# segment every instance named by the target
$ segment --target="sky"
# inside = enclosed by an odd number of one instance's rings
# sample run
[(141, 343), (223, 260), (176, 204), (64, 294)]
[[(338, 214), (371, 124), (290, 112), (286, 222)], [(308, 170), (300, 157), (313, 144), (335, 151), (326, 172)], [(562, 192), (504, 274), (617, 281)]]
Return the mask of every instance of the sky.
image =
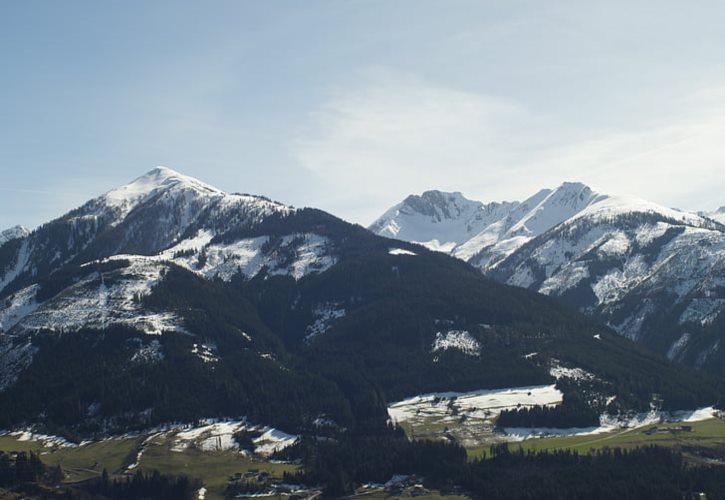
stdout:
[(725, 7), (721, 1), (524, 1), (448, 0), (164, 1), (126, 0), (122, 2), (26, 0), (0, 3), (0, 229), (19, 223), (32, 228), (162, 164), (227, 191), (261, 194), (295, 206), (314, 206), (365, 226), (407, 195), (430, 189), (462, 192), (469, 198), (485, 201), (520, 200), (545, 187), (578, 180), (603, 193), (629, 195), (688, 210), (712, 210), (725, 204)]

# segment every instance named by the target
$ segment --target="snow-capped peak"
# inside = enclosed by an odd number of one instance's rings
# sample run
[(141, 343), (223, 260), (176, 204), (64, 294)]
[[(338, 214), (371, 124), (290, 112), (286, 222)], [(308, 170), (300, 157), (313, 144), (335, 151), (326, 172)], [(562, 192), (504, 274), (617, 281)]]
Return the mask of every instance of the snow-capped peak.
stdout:
[(13, 227), (0, 232), (0, 245), (2, 245), (8, 241), (15, 239), (23, 238), (31, 232), (23, 226), (17, 225)]
[(223, 195), (222, 191), (196, 179), (179, 173), (166, 167), (159, 166), (134, 180), (130, 183), (111, 190), (101, 197), (107, 206), (120, 208), (129, 211), (136, 205), (161, 190), (176, 189), (187, 189), (210, 195)]
[(597, 193), (583, 183), (575, 182), (565, 182), (549, 193), (536, 205), (534, 198), (539, 198), (543, 191), (521, 204), (528, 206), (534, 205), (532, 209), (515, 224), (510, 229), (507, 234), (511, 236), (528, 236), (535, 237), (544, 232), (579, 213), (586, 208), (608, 198), (608, 196)]
[(402, 202), (391, 208), (370, 226), (370, 231), (383, 236), (416, 242), (435, 250), (449, 252), (493, 222), (502, 217), (517, 204), (505, 202), (485, 204), (481, 202), (468, 199), (459, 192), (447, 192), (431, 190), (418, 195), (410, 195)]

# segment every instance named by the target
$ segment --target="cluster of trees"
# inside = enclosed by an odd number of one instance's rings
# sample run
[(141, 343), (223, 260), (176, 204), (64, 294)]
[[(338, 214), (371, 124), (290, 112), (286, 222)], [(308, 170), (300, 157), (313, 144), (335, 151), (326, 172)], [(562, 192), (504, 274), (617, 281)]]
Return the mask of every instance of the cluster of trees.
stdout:
[(572, 451), (526, 452), (519, 448), (513, 451), (505, 444), (493, 446), (481, 459), (467, 461), (465, 450), (455, 444), (414, 441), (407, 441), (394, 431), (374, 437), (348, 437), (337, 442), (302, 442), (293, 451), (305, 460), (305, 471), (286, 475), (285, 480), (291, 482), (324, 485), (324, 497), (335, 498), (348, 494), (361, 484), (368, 482), (384, 483), (395, 474), (413, 474), (424, 477), (426, 486), (444, 491), (464, 491), (475, 498), (528, 500), (557, 498), (578, 499), (695, 499), (704, 491), (708, 499), (725, 499), (721, 486), (725, 483), (725, 468), (718, 466), (692, 466), (685, 463), (680, 453), (666, 448), (646, 447), (629, 450), (605, 449), (584, 456)]
[(38, 482), (42, 479), (60, 481), (62, 474), (58, 477), (59, 469), (53, 468), (53, 474), (49, 476), (49, 471), (37, 455), (33, 452), (28, 453), (24, 452), (14, 453), (13, 454), (0, 451), (0, 487), (5, 488), (10, 488), (27, 483), (33, 483)]
[(491, 450), (490, 458), (477, 460), (462, 468), (457, 479), (458, 483), (477, 498), (522, 500), (560, 498), (588, 500), (611, 499), (669, 499), (676, 500), (702, 498), (699, 493), (705, 493), (708, 499), (725, 499), (722, 488), (725, 483), (725, 468), (718, 466), (703, 466), (693, 467), (685, 462), (680, 453), (667, 448), (647, 447), (629, 450), (615, 449), (604, 449), (590, 455), (580, 455), (572, 451), (536, 452), (510, 451), (505, 444)]
[(329, 498), (337, 498), (352, 493), (357, 485), (368, 482), (385, 483), (395, 474), (424, 475), (431, 484), (439, 485), (457, 477), (464, 468), (467, 460), (465, 449), (458, 445), (445, 442), (421, 441), (408, 441), (401, 430), (388, 428), (374, 434), (362, 435), (347, 435), (337, 440), (320, 441), (311, 438), (303, 439), (294, 447), (279, 454), (280, 458), (300, 458), (306, 466), (301, 472), (285, 474), (284, 481), (295, 484), (315, 484), (324, 485), (324, 495)]
[(60, 336), (51, 332), (38, 334), (34, 340), (38, 349), (31, 365), (21, 372), (17, 383), (0, 393), (0, 428), (9, 428), (28, 419), (28, 415), (43, 415), (42, 423), (46, 431), (78, 440), (113, 428), (118, 432), (173, 421), (189, 421), (209, 417), (247, 416), (252, 422), (261, 422), (293, 432), (321, 414), (327, 414), (343, 424), (350, 422), (350, 409), (345, 397), (335, 384), (311, 373), (284, 370), (277, 361), (261, 357), (257, 352), (240, 347), (222, 352), (218, 362), (206, 363), (192, 352), (193, 344), (200, 341), (188, 335), (166, 334), (153, 339), (159, 342), (163, 358), (152, 362), (131, 361), (139, 346), (148, 344), (152, 339), (122, 327), (102, 331), (82, 331)]
[(135, 498), (145, 498), (157, 500), (196, 500), (202, 484), (199, 480), (191, 479), (186, 476), (175, 476), (163, 475), (156, 471), (146, 474), (140, 471), (131, 476), (124, 479), (116, 479), (110, 480), (108, 475), (104, 468), (102, 476), (97, 480), (80, 485), (76, 490), (70, 490), (71, 498), (86, 498), (85, 493), (93, 494), (95, 498), (101, 498), (111, 500), (123, 500)]
[(496, 422), (497, 427), (552, 428), (575, 428), (594, 427), (599, 425), (599, 413), (587, 403), (573, 395), (565, 394), (561, 405), (553, 406), (538, 406), (502, 411)]

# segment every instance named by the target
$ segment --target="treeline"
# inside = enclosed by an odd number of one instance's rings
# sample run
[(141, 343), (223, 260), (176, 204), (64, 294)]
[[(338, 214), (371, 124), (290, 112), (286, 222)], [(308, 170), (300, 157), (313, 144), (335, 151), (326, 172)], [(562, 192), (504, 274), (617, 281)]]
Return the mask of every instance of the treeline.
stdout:
[(631, 499), (698, 499), (703, 491), (709, 500), (725, 498), (725, 468), (718, 466), (693, 466), (686, 464), (680, 453), (667, 448), (647, 447), (629, 450), (605, 449), (584, 456), (573, 451), (525, 452), (521, 448), (512, 451), (506, 444), (493, 446), (481, 459), (467, 461), (465, 449), (455, 444), (424, 441), (409, 441), (394, 432), (375, 437), (349, 436), (338, 441), (320, 441), (304, 440), (288, 452), (303, 458), (305, 471), (285, 475), (284, 482), (323, 485), (325, 498), (336, 498), (349, 494), (362, 484), (370, 482), (384, 483), (396, 474), (423, 476), (426, 487), (447, 492), (464, 492), (476, 499), (528, 500), (562, 498), (578, 500)]
[(196, 500), (199, 490), (202, 486), (201, 481), (183, 476), (177, 476), (163, 475), (156, 471), (146, 474), (139, 471), (131, 477), (110, 480), (105, 469), (102, 475), (98, 480), (85, 483), (72, 492), (70, 498), (77, 499), (87, 498), (86, 493), (92, 494), (104, 499), (115, 500), (122, 500), (140, 498), (159, 500)]
[(604, 449), (588, 455), (580, 455), (572, 451), (536, 452), (512, 451), (505, 445), (492, 448), (490, 457), (474, 461), (462, 469), (456, 481), (476, 498), (518, 500), (561, 498), (577, 500), (632, 499), (679, 500), (701, 498), (700, 493), (704, 493), (709, 500), (725, 498), (725, 468), (718, 466), (692, 466), (685, 463), (681, 454), (670, 449), (658, 447), (646, 447), (629, 450), (615, 449)]
[(43, 464), (38, 455), (32, 452), (7, 453), (0, 450), (0, 487), (5, 488), (11, 488), (28, 483), (45, 482), (58, 483), (62, 478), (62, 474), (58, 468), (52, 468), (52, 475), (48, 468)]

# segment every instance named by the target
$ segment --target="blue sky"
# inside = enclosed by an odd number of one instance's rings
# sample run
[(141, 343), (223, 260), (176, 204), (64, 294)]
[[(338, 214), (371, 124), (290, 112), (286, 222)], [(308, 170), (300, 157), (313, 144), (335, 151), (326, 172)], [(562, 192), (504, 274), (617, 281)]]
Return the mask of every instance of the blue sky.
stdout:
[(106, 2), (73, 0), (66, 2), (24, 0), (0, 3), (0, 58), (3, 66), (0, 99), (0, 228), (18, 223), (33, 227), (161, 164), (230, 191), (258, 193), (298, 206), (317, 206), (364, 225), (408, 194), (430, 189), (456, 190), (480, 200), (519, 199), (567, 180), (582, 181), (603, 192), (640, 196), (670, 206), (707, 211), (725, 204), (725, 8), (721, 2), (639, 1), (353, 1), (140, 1)]

